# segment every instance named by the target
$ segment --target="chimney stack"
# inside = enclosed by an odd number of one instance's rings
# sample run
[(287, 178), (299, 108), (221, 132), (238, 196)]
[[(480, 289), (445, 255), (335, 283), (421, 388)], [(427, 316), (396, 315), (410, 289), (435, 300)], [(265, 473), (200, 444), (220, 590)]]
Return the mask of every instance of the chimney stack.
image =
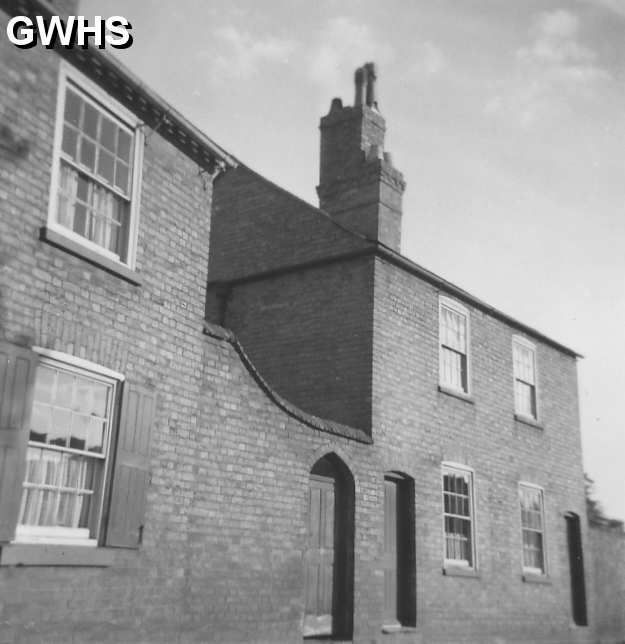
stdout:
[(402, 197), (405, 187), (403, 175), (393, 167), (390, 153), (384, 151), (385, 121), (378, 109), (375, 84), (377, 79), (375, 65), (367, 63), (354, 72), (355, 96), (353, 107), (343, 105), (340, 99), (333, 99), (329, 113), (321, 119), (320, 183), (317, 189), (321, 207), (337, 221), (357, 232), (399, 251), (401, 240)]

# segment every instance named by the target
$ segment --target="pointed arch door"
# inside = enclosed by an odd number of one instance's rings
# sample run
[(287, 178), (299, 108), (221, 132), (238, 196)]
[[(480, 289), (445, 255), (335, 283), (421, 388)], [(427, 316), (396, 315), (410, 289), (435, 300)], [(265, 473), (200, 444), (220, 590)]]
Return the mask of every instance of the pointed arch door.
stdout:
[(307, 517), (308, 529), (306, 549), (304, 555), (305, 590), (304, 637), (351, 638), (353, 629), (354, 496), (354, 482), (350, 471), (339, 457), (332, 453), (318, 460), (311, 470), (309, 481)]

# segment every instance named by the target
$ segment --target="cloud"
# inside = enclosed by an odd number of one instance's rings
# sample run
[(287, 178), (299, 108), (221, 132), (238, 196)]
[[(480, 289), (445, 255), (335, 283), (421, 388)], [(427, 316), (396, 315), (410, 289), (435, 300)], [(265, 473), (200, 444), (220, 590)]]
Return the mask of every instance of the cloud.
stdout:
[(356, 68), (369, 61), (373, 61), (380, 66), (391, 62), (394, 57), (394, 49), (387, 43), (378, 41), (368, 25), (357, 22), (350, 18), (342, 16), (338, 16), (330, 19), (320, 32), (317, 44), (313, 48), (308, 60), (308, 71), (312, 80), (323, 87), (327, 92), (340, 93), (345, 87), (345, 79), (350, 77)]
[(250, 77), (264, 63), (287, 63), (298, 45), (293, 41), (270, 36), (262, 38), (256, 38), (249, 33), (232, 26), (225, 26), (214, 30), (214, 34), (219, 44), (219, 53), (203, 51), (198, 55), (209, 60), (213, 74), (222, 79)]
[(538, 16), (532, 29), (534, 36), (533, 40), (529, 46), (519, 49), (516, 55), (518, 60), (523, 64), (540, 68), (547, 72), (553, 81), (570, 81), (576, 83), (583, 83), (606, 79), (609, 75), (607, 71), (596, 63), (597, 56), (593, 50), (579, 42), (580, 22), (576, 15), (564, 10), (557, 10), (552, 12), (546, 12)]
[(516, 114), (522, 125), (529, 126), (541, 115), (552, 114), (573, 106), (578, 100), (595, 99), (597, 86), (609, 80), (611, 75), (599, 62), (596, 52), (581, 41), (581, 24), (578, 16), (570, 11), (560, 9), (537, 14), (529, 31), (530, 42), (516, 51), (517, 71), (512, 89), (489, 98), (484, 107), (485, 113), (491, 115), (499, 113)]

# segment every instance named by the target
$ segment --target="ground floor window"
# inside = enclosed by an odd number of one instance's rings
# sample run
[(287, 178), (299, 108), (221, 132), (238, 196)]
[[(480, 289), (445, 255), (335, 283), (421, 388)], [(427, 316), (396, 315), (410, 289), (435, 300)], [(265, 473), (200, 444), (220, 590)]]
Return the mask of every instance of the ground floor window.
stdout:
[(114, 379), (65, 363), (42, 357), (36, 371), (31, 419), (26, 457), (26, 468), (16, 534), (17, 540), (92, 541), (96, 544), (107, 468), (116, 387), (117, 383)]
[(473, 473), (469, 470), (458, 466), (444, 465), (443, 470), (444, 531), (445, 537), (445, 563), (469, 567), (475, 567), (475, 562), (473, 492)]
[(543, 492), (541, 488), (527, 484), (519, 484), (519, 490), (521, 513), (522, 538), (523, 552), (523, 571), (544, 575), (546, 571), (544, 545), (544, 511)]

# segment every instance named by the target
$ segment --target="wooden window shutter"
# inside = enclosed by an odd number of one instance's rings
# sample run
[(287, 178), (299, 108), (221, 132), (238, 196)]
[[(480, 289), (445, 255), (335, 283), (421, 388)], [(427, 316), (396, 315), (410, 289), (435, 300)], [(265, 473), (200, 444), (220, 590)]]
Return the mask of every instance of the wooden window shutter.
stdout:
[(155, 411), (156, 397), (154, 392), (127, 382), (124, 386), (112, 481), (106, 546), (136, 548), (141, 544), (149, 474), (150, 437)]
[(0, 342), (0, 542), (6, 542), (13, 539), (18, 516), (25, 470), (27, 446), (34, 388), (35, 375), (38, 357), (33, 351), (7, 343)]

